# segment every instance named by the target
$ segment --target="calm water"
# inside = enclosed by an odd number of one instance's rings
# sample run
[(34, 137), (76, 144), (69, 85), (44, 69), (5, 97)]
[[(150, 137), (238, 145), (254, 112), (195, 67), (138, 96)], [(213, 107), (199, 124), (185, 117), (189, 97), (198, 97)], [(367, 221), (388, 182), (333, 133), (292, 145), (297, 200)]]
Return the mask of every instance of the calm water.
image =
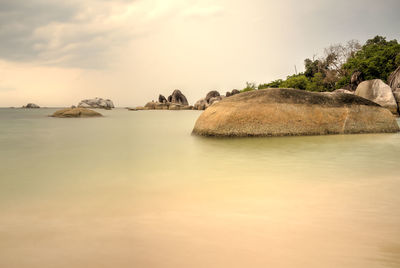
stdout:
[(91, 119), (60, 119), (45, 117), (55, 111), (51, 109), (30, 110), (14, 109), (0, 109), (0, 268), (56, 268), (207, 267), (272, 267), (337, 268), (400, 267), (400, 134), (273, 138), (229, 139), (209, 139), (189, 135), (200, 112), (191, 111), (156, 111), (130, 112), (126, 110), (101, 111), (107, 117)]

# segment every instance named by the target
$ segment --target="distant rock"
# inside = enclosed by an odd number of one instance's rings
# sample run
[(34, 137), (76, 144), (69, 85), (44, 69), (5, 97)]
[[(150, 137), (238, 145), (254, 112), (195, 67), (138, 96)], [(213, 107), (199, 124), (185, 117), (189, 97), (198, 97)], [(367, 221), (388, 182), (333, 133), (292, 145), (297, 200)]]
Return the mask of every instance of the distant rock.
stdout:
[(194, 109), (197, 110), (205, 110), (208, 106), (208, 104), (205, 98), (203, 98), (199, 100), (194, 104)]
[(197, 110), (204, 110), (206, 109), (215, 102), (222, 100), (222, 97), (219, 92), (214, 90), (207, 93), (206, 97), (197, 101), (194, 105), (194, 109)]
[(167, 100), (164, 96), (160, 94), (158, 100), (158, 102), (162, 103), (166, 103), (167, 101)]
[(36, 104), (32, 103), (28, 103), (28, 104), (22, 107), (22, 108), (35, 109), (39, 108), (41, 107)]
[(211, 98), (220, 97), (220, 93), (219, 92), (214, 90), (215, 91), (212, 91), (208, 92), (205, 98), (205, 99), (207, 102), (208, 104), (209, 102), (209, 101)]
[(365, 81), (359, 84), (356, 90), (355, 95), (359, 96), (377, 103), (383, 107), (388, 109), (394, 114), (398, 115), (398, 106), (391, 88), (380, 79), (371, 80)]
[(76, 106), (74, 105), (72, 105), (71, 108), (76, 108)]
[(193, 129), (193, 134), (207, 136), (237, 137), (260, 136), (283, 136), (367, 133), (392, 133), (400, 130), (396, 120), (390, 111), (371, 101), (355, 95), (340, 93), (325, 94), (293, 89), (275, 89), (268, 89), (251, 91), (232, 96), (212, 105), (200, 115)]
[(86, 99), (81, 101), (78, 105), (79, 108), (97, 108), (111, 110), (109, 109), (115, 108), (113, 102), (110, 100), (108, 99), (97, 98), (93, 99)]
[(233, 96), (240, 93), (240, 91), (236, 89), (233, 89), (231, 92), (227, 91), (225, 96), (228, 97)]
[(156, 103), (152, 101), (153, 102), (148, 102), (144, 107), (148, 109), (155, 109), (156, 105)]
[(189, 105), (187, 100), (185, 96), (184, 96), (180, 90), (174, 90), (172, 94), (168, 98), (168, 102), (174, 103), (174, 104)]
[(55, 112), (52, 116), (52, 117), (65, 118), (70, 118), (89, 117), (100, 117), (103, 115), (95, 111), (85, 108), (67, 108)]

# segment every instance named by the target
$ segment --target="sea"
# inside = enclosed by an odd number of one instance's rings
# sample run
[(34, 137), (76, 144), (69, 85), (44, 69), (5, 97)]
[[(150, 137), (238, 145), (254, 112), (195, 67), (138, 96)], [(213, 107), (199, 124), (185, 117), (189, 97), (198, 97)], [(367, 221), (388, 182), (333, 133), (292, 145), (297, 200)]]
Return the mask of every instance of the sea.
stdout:
[(199, 267), (348, 268), (400, 267), (400, 133), (293, 137), (241, 138), (206, 138), (190, 135), (200, 111), (129, 111), (125, 109), (100, 110), (104, 117), (67, 119), (49, 117), (56, 109), (5, 109), (0, 109), (0, 268), (160, 268)]

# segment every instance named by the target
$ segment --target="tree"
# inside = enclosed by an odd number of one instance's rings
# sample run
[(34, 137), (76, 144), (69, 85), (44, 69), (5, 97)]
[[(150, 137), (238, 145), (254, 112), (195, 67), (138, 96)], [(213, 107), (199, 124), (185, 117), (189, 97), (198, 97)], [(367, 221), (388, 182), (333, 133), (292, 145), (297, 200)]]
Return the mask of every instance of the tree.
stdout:
[(350, 83), (351, 74), (356, 71), (360, 71), (363, 75), (365, 80), (380, 79), (386, 82), (389, 76), (397, 67), (400, 63), (400, 44), (395, 40), (387, 41), (385, 37), (377, 36), (372, 39), (369, 39), (361, 49), (343, 65), (343, 69), (346, 73), (342, 82)]

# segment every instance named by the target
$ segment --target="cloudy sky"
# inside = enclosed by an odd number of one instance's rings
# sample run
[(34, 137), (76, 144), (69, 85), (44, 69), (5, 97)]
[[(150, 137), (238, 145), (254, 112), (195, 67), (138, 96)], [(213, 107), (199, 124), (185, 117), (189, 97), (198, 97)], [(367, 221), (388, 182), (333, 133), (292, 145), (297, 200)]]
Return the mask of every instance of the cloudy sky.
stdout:
[(294, 65), (302, 72), (304, 59), (322, 52), (324, 47), (353, 39), (363, 42), (377, 34), (400, 40), (400, 0), (301, 0), (68, 0), (0, 0), (0, 106), (20, 106), (30, 101), (43, 106), (67, 106), (78, 103), (81, 99), (96, 97), (111, 98), (117, 106), (127, 106), (142, 105), (149, 100), (156, 99), (159, 93), (167, 95), (174, 89), (181, 89), (191, 103), (202, 97), (210, 90), (225, 91), (244, 87), (246, 81), (261, 83), (284, 77), (294, 72)]

